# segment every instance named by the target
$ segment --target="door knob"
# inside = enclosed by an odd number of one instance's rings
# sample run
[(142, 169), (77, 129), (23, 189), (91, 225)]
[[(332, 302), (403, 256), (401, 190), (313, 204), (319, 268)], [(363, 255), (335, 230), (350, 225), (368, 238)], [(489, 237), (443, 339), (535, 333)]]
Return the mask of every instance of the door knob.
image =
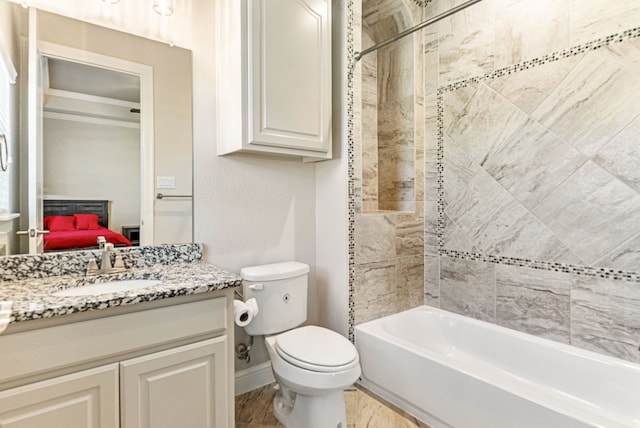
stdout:
[(26, 230), (16, 232), (17, 235), (27, 235), (31, 238), (41, 235), (50, 233), (50, 231), (48, 230), (43, 230), (33, 229), (34, 228)]

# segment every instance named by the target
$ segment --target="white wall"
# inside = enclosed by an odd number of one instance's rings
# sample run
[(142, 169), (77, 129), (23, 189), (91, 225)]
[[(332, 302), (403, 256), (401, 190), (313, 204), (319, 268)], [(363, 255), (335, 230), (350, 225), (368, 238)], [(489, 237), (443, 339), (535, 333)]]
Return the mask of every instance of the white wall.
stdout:
[(346, 53), (346, 0), (333, 0), (332, 47), (333, 74), (332, 78), (333, 98), (332, 120), (333, 124), (333, 160), (317, 163), (316, 169), (316, 277), (318, 322), (346, 336), (348, 332), (348, 226), (347, 209), (348, 199), (347, 142), (346, 127), (347, 120)]
[(43, 195), (63, 196), (72, 199), (105, 199), (111, 201), (110, 227), (112, 231), (121, 232), (122, 225), (138, 225), (140, 217), (140, 129), (86, 123), (84, 122), (44, 118), (44, 130), (43, 152), (44, 180)]

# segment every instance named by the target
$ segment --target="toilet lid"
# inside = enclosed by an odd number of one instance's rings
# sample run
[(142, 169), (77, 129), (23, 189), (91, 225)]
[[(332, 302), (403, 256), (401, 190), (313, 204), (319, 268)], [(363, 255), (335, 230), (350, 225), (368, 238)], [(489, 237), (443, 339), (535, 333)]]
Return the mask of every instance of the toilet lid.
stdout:
[(310, 370), (324, 372), (340, 371), (358, 365), (358, 354), (353, 344), (339, 334), (328, 329), (316, 326), (305, 326), (279, 334), (276, 338), (276, 350), (281, 357), (292, 364)]

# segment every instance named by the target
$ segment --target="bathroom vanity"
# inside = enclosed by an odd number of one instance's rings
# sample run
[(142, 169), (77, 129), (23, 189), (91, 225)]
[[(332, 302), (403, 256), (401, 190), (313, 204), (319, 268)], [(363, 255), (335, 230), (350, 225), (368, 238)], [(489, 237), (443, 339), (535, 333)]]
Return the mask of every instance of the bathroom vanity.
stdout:
[[(108, 280), (158, 279), (161, 283), (146, 288), (95, 295), (55, 296), (56, 291), (73, 287), (78, 289), (108, 279), (67, 274), (35, 278), (31, 277), (8, 281), (4, 277), (0, 284), (0, 301), (13, 301), (11, 323), (0, 336), (0, 426), (11, 427), (221, 427), (233, 426), (233, 323), (232, 316), (233, 288), (241, 283), (238, 276), (201, 261), (201, 248), (194, 244), (163, 247), (170, 254), (167, 258), (137, 254), (151, 251), (147, 248), (120, 251), (130, 269), (126, 272), (109, 276)], [(73, 269), (75, 258), (86, 259), (92, 252), (75, 253), (64, 269)], [(41, 255), (34, 258), (45, 259), (52, 256)]]

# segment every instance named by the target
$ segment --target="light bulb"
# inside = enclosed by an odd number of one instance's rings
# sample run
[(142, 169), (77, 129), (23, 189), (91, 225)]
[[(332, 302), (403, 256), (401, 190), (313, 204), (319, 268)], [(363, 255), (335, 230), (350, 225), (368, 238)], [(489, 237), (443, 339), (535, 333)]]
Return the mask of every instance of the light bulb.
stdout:
[(173, 14), (173, 0), (154, 0), (153, 9), (154, 7), (155, 12), (161, 15), (166, 16)]

